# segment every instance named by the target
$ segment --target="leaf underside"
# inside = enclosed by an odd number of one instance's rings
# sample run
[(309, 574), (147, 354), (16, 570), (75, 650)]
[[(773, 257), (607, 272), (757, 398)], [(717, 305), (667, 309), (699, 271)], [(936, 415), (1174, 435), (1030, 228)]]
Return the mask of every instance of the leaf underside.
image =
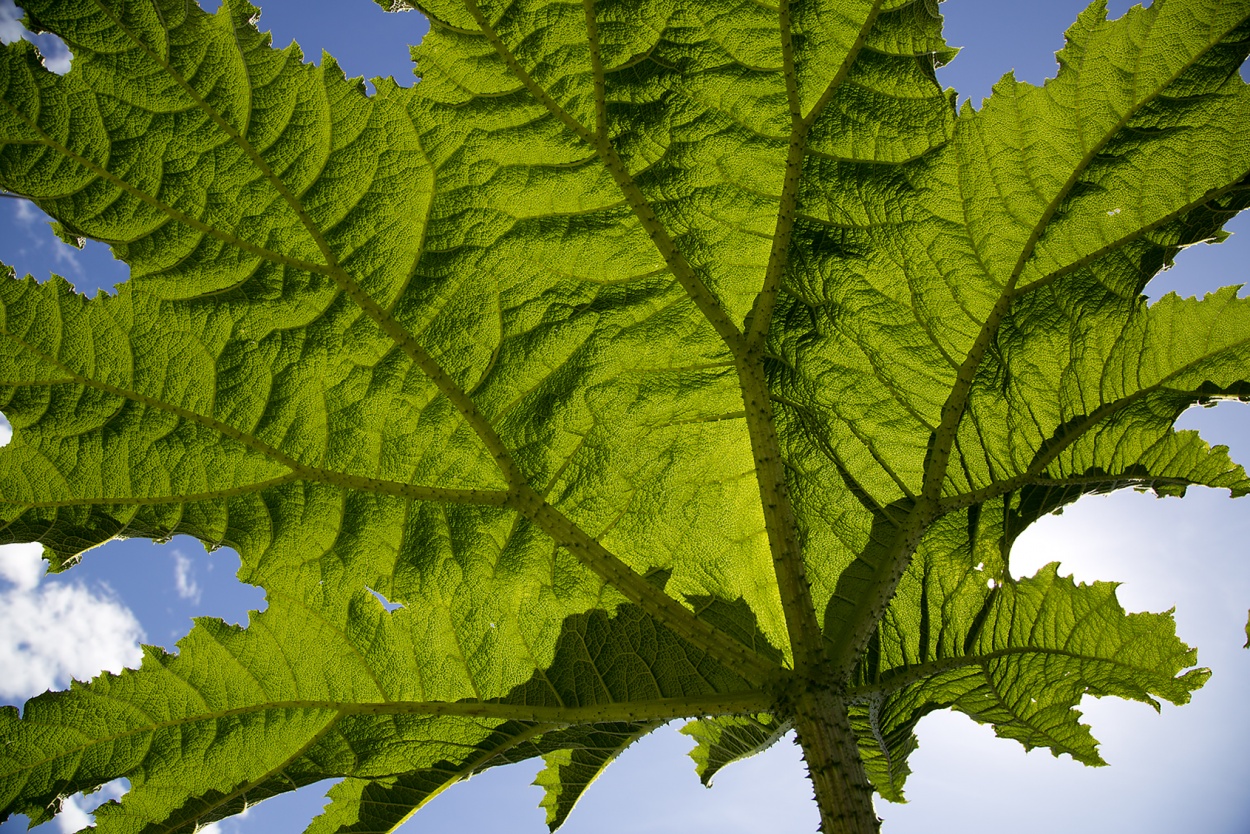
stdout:
[(696, 743), (690, 754), (696, 765), (696, 771), (702, 783), (710, 787), (715, 774), (728, 765), (762, 752), (774, 744), (791, 729), (789, 722), (781, 721), (768, 714), (710, 717), (698, 719), (687, 724), (681, 731), (693, 738)]
[(1147, 304), (1141, 290), (1184, 246), (1212, 239), (1250, 200), (1250, 93), (1237, 71), (1250, 49), (1250, 1), (1159, 0), (1111, 22), (1099, 0), (1069, 29), (1058, 76), (1040, 88), (1005, 77), (979, 112), (939, 87), (934, 69), (953, 57), (929, 0), (806, 0), (774, 8), (714, 0), (429, 2), (430, 32), (413, 52), (419, 84), (378, 80), (372, 96), (328, 59), (312, 67), (295, 46), (276, 51), (243, 0), (210, 14), (183, 0), (24, 0), (29, 27), (61, 36), (74, 56), (66, 76), (49, 73), (29, 42), (5, 44), (0, 62), (0, 185), (56, 217), (62, 236), (107, 241), (133, 276), (114, 293), (82, 298), (64, 281), (0, 276), (0, 408), (15, 430), (0, 454), (0, 543), (40, 541), (55, 571), (110, 538), (190, 536), (239, 551), (241, 580), (265, 588), (269, 606), (243, 629), (201, 618), (173, 655), (149, 648), (142, 667), (0, 710), (0, 814), (50, 820), (65, 796), (126, 776), (131, 791), (96, 812), (99, 832), (190, 831), (279, 792), (342, 776), (310, 832), (389, 832), (444, 788), (489, 767), (540, 757), (548, 825), (558, 828), (584, 790), (627, 745), (671, 718), (689, 717), (700, 778), (772, 744), (791, 727), (785, 694), (826, 657), (844, 695), (861, 760), (878, 794), (901, 801), (917, 721), (935, 709), (955, 708), (1028, 746), (1102, 763), (1076, 708), (1084, 694), (1183, 704), (1207, 677), (1167, 614), (1126, 614), (1110, 584), (1078, 585), (1052, 565), (1025, 579), (1011, 573), (1010, 546), (1029, 524), (1084, 495), (1131, 487), (1177, 496), (1192, 484), (1250, 493), (1243, 468), (1173, 421), (1191, 404), (1250, 396), (1250, 304), (1233, 289)]

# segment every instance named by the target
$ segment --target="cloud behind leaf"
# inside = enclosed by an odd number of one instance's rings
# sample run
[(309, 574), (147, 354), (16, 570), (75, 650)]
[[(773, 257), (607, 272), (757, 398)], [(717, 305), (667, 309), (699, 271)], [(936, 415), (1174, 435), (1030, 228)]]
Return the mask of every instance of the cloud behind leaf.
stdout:
[(141, 658), (139, 643), (145, 635), (135, 615), (106, 588), (92, 589), (81, 583), (44, 582), (40, 545), (11, 545), (0, 547), (0, 577), (8, 587), (0, 586), (0, 667), (6, 671), (0, 678), (0, 697), (10, 702), (23, 700), (47, 689), (66, 686), (71, 679), (87, 680), (103, 671), (120, 672), (124, 666), (137, 666)]
[(175, 589), (180, 598), (198, 604), (201, 599), (201, 589), (197, 581), (192, 560), (180, 551), (174, 550), (172, 554), (174, 559), (175, 581)]

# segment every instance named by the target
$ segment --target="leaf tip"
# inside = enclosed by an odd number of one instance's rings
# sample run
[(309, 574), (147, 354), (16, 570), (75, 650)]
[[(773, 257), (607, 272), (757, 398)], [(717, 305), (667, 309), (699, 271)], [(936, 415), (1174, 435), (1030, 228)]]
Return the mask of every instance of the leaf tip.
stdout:
[(1192, 697), (1192, 693), (1203, 687), (1209, 680), (1212, 674), (1211, 669), (1204, 667), (1198, 667), (1190, 670), (1176, 679), (1184, 688), (1184, 695), (1178, 700), (1168, 699), (1178, 706), (1188, 703)]

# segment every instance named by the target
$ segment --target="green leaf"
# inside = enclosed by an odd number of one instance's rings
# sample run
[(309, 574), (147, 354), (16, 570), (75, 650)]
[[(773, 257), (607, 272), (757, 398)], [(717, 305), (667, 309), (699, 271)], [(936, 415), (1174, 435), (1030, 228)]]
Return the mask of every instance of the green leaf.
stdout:
[[(335, 775), (358, 777), (335, 791), (326, 817), (352, 831), (372, 831), (379, 818), (395, 825), (446, 786), (486, 767), (594, 743), (593, 738), (643, 715), (679, 716), (692, 709), (732, 713), (764, 703), (739, 680), (633, 607), (623, 605), (612, 618), (598, 611), (568, 620), (547, 668), (499, 698), (426, 696), (432, 664), (416, 665), (412, 634), (426, 630), (405, 610), (389, 614), (363, 590), (351, 601), (341, 621), (307, 621), (305, 604), (278, 596), (245, 630), (203, 618), (171, 656), (150, 648), (141, 669), (98, 679), (93, 685), (31, 699), (21, 720), (10, 707), (0, 718), (0, 731), (15, 749), (3, 759), (14, 793), (6, 800), (17, 810), (39, 820), (67, 794), (108, 780), (113, 771), (130, 773), (131, 787), (122, 806), (107, 806), (97, 819), (100, 831), (137, 831), (160, 820), (178, 830), (234, 813), (268, 795)], [(68, 717), (79, 730), (67, 738), (43, 729)], [(569, 724), (590, 724), (591, 742), (581, 732), (554, 732)], [(465, 683), (482, 691), (490, 680), (472, 677)], [(314, 608), (325, 616), (328, 604)]]
[[(805, 430), (792, 455), (804, 457), (798, 493), (810, 484), (815, 519), (837, 518), (844, 528), (855, 490), (844, 491), (838, 513), (821, 482), (850, 478), (862, 489), (858, 542), (878, 517), (904, 518), (918, 499), (981, 502), (1031, 479), (1070, 481), (1095, 468), (1122, 474), (1171, 454), (1171, 419), (1196, 398), (1244, 394), (1245, 333), (1218, 320), (1245, 308), (1230, 291), (1199, 304), (1174, 302), (1147, 313), (1139, 294), (1148, 278), (1169, 262), (1179, 246), (1208, 239), (1230, 213), (1246, 205), (1250, 147), (1226, 139), (1249, 116), (1250, 96), (1235, 70), (1246, 54), (1245, 10), (1236, 4), (1204, 11), (1173, 2), (1131, 12), (1111, 23), (1097, 3), (1070, 29), (1058, 77), (1040, 88), (1003, 79), (982, 112), (963, 109), (951, 143), (897, 192), (895, 213), (858, 234), (859, 242), (813, 247), (814, 276), (790, 314), (797, 326), (784, 335), (782, 395)], [(837, 578), (838, 591), (825, 620), (834, 642), (862, 646), (872, 625), (868, 614), (899, 570), (892, 544), (873, 556), (853, 544), (861, 558), (848, 566), (835, 560), (819, 573)], [(1204, 34), (1182, 45), (1164, 35), (1174, 15)], [(837, 553), (838, 532), (817, 521), (823, 553)], [(847, 314), (870, 304), (871, 316)]]
[(562, 825), (583, 793), (611, 762), (633, 743), (661, 726), (662, 722), (641, 722), (599, 725), (584, 732), (578, 746), (564, 746), (544, 756), (545, 766), (533, 782), (544, 789), (544, 797), (540, 805), (545, 809), (548, 828), (553, 832)]
[(1039, 88), (1004, 77), (980, 112), (940, 88), (934, 69), (953, 58), (932, 0), (805, 0), (780, 3), (432, 0), (413, 87), (345, 79), (331, 58), (308, 66), (296, 46), (275, 51), (244, 0), (209, 14), (182, 0), (25, 0), (29, 25), (60, 35), (75, 56), (66, 76), (48, 73), (30, 43), (6, 44), (0, 58), (0, 188), (30, 198), (56, 219), (62, 238), (106, 240), (132, 273), (116, 293), (82, 298), (65, 282), (0, 275), (0, 406), (15, 432), (0, 454), (0, 542), (41, 541), (55, 571), (109, 538), (186, 536), (239, 551), (241, 580), (264, 588), (269, 606), (242, 629), (202, 619), (171, 655), (150, 649), (142, 668), (41, 696), (0, 715), (0, 811), (47, 821), (65, 796), (126, 776), (131, 792), (96, 815), (100, 831), (192, 831), (259, 799), (328, 777), (344, 777), (310, 831), (390, 831), (447, 786), (489, 767), (542, 756), (549, 825), (558, 827), (588, 784), (633, 739), (673, 717), (688, 717), (701, 779), (796, 729), (827, 832), (875, 832), (871, 790), (900, 801), (919, 719), (953, 707), (1026, 744), (1102, 763), (1075, 707), (1085, 694), (1182, 703), (1206, 678), (1166, 614), (1126, 614), (1109, 584), (1077, 585), (1050, 567), (1030, 579), (1012, 575), (1010, 546), (1028, 525), (1084, 495), (1131, 487), (1177, 496), (1194, 484), (1250, 493), (1250, 481), (1226, 451), (1172, 425), (1190, 404), (1250, 396), (1250, 302), (1229, 290), (1147, 304), (1141, 290), (1184, 246), (1213, 239), (1250, 200), (1250, 90), (1237, 72), (1250, 48), (1250, 1), (1159, 0), (1110, 22), (1098, 1), (1069, 30), (1057, 77)]
[(547, 729), (545, 725), (506, 721), (466, 750), (456, 752), (455, 757), (429, 766), (400, 773), (369, 778), (348, 777), (328, 791), (330, 802), (306, 830), (311, 834), (323, 832), (388, 832), (399, 826), (416, 811), (446, 788), (488, 767), (518, 761), (538, 755), (533, 749), (533, 740)]
[(763, 752), (774, 744), (791, 729), (790, 723), (780, 721), (768, 714), (732, 716), (699, 719), (688, 723), (681, 731), (695, 739), (696, 745), (690, 754), (696, 765), (696, 770), (702, 783), (710, 787), (714, 776), (725, 766)]
[(859, 672), (860, 683), (851, 690), (860, 707), (852, 715), (870, 777), (883, 796), (901, 802), (909, 755), (917, 747), (913, 731), (920, 718), (936, 709), (953, 708), (994, 727), (998, 736), (1017, 739), (1028, 749), (1040, 746), (1090, 765), (1104, 764), (1076, 706), (1084, 695), (1122, 697), (1158, 706), (1157, 697), (1183, 705), (1211, 674), (1207, 669), (1192, 669), (1197, 653), (1177, 638), (1171, 614), (1126, 614), (1116, 600), (1114, 583), (1079, 584), (1058, 575), (1058, 563), (1051, 563), (1032, 578), (1006, 579), (974, 563), (967, 547), (967, 518), (949, 517), (934, 532), (946, 532), (945, 541), (923, 548), (903, 579)]

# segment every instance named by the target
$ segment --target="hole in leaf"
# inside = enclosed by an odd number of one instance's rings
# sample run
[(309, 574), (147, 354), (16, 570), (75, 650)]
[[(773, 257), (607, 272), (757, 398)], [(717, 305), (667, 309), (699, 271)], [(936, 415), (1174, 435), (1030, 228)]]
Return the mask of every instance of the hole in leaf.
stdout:
[(50, 33), (33, 33), (26, 29), (22, 23), (22, 13), (11, 0), (0, 0), (0, 42), (11, 43), (19, 39), (26, 39), (36, 46), (41, 56), (44, 66), (51, 72), (62, 75), (69, 71), (72, 59), (72, 54), (62, 39)]
[(7, 192), (0, 192), (13, 199), (0, 200), (0, 261), (14, 268), (16, 277), (32, 275), (42, 282), (50, 273), (66, 277), (78, 293), (89, 295), (102, 291), (112, 294), (115, 286), (129, 280), (129, 267), (115, 258), (108, 245), (87, 238), (69, 244), (56, 230), (56, 224), (32, 202)]
[(401, 603), (395, 603), (386, 598), (384, 595), (368, 586), (366, 588), (379, 602), (387, 612), (391, 612), (406, 607)]
[(135, 668), (143, 658), (139, 646), (146, 636), (138, 618), (110, 586), (99, 582), (84, 582), (81, 575), (47, 575), (43, 547), (38, 542), (0, 546), (0, 656), (5, 658), (5, 668), (0, 680), (0, 702), (16, 706), (45, 690), (66, 687), (72, 679), (88, 680), (104, 672), (120, 673), (124, 667)]
[(95, 824), (94, 811), (105, 803), (118, 800), (130, 790), (130, 782), (123, 777), (106, 783), (93, 792), (82, 792), (64, 799), (60, 811), (55, 818), (59, 831), (79, 831)]

